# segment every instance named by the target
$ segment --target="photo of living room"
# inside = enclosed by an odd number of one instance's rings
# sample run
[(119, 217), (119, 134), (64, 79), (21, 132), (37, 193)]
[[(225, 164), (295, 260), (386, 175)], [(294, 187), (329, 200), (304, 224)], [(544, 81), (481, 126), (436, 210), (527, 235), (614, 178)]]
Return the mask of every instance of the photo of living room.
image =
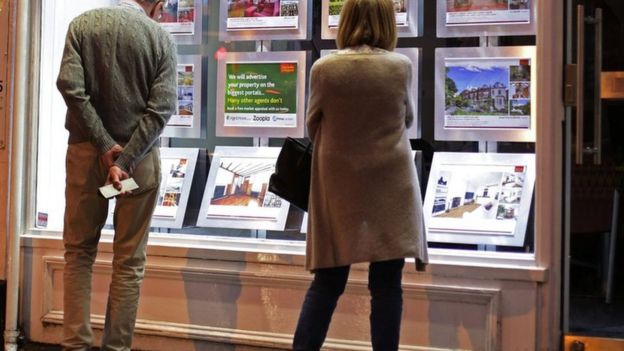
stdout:
[(436, 201), (433, 208), (433, 217), (452, 218), (495, 219), (503, 173), (495, 171), (491, 172), (463, 170), (462, 172), (456, 172), (444, 171), (440, 172), (438, 187), (442, 187), (446, 188), (446, 197), (442, 197), (438, 195), (445, 192), (437, 192)]
[(184, 100), (178, 102), (178, 114), (181, 116), (192, 116), (193, 114), (193, 101), (191, 100)]
[(211, 205), (233, 206), (240, 207), (281, 207), (281, 199), (273, 194), (268, 192), (268, 181), (270, 176), (274, 171), (274, 164), (269, 162), (260, 162), (242, 159), (243, 160), (223, 159), (220, 164), (215, 183), (213, 195), (210, 201)]
[(197, 226), (249, 229), (283, 230), (290, 205), (291, 204), (268, 190), (269, 179), (275, 170), (275, 165), (280, 148), (217, 147), (212, 157), (211, 163), (200, 210), (200, 215), (197, 222)]
[(429, 181), (423, 204), (423, 209), (428, 241), (440, 243), (490, 244), (516, 246), (522, 245), (530, 210), (535, 178), (534, 170), (530, 165), (535, 156), (530, 154), (452, 153), (440, 152), (434, 154)]

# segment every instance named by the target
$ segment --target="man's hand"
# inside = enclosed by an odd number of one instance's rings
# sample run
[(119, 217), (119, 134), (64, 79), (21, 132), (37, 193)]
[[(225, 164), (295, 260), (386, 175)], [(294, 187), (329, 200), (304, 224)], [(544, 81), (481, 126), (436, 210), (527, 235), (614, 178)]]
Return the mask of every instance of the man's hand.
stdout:
[(112, 148), (105, 153), (100, 156), (100, 158), (103, 164), (107, 169), (113, 166), (115, 161), (119, 156), (122, 153), (123, 149), (119, 144), (115, 144)]
[(120, 168), (117, 166), (113, 165), (113, 166), (109, 168), (108, 177), (107, 175), (106, 185), (111, 184), (113, 184), (113, 187), (119, 191), (121, 191), (122, 187), (121, 181), (125, 179), (129, 178), (129, 175)]

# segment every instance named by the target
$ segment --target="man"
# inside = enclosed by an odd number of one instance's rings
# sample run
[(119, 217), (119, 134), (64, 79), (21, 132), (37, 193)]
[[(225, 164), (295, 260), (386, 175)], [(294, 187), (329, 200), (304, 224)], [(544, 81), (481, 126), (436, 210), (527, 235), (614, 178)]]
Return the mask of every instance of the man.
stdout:
[(93, 340), (90, 319), (91, 276), (101, 230), (107, 217), (108, 201), (98, 193), (98, 187), (110, 182), (121, 191), (121, 180), (133, 177), (140, 188), (117, 198), (114, 219), (115, 234), (113, 243), (112, 278), (110, 285), (101, 350), (130, 350), (140, 289), (144, 271), (149, 224), (156, 202), (160, 180), (160, 162), (157, 144), (158, 138), (175, 108), (176, 98), (176, 68), (175, 47), (169, 35), (153, 19), (158, 18), (162, 9), (161, 0), (121, 0), (119, 6), (89, 11), (74, 19), (69, 28), (57, 85), (68, 107), (65, 126), (69, 132), (69, 142), (66, 160), (66, 205), (63, 237), (65, 249), (64, 294), (64, 350), (90, 350)]

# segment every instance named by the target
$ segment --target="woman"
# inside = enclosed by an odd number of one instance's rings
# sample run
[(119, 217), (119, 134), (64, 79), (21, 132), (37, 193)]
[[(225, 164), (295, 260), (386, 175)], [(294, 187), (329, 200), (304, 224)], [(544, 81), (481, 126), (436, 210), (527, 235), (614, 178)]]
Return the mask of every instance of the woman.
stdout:
[(391, 52), (396, 44), (395, 14), (392, 0), (347, 0), (342, 9), (337, 38), (338, 52), (319, 59), (311, 68), (307, 127), (314, 144), (309, 209), (309, 220), (305, 267), (315, 273), (314, 279), (306, 295), (293, 341), (293, 350), (318, 350), (322, 345), (339, 296), (344, 292), (351, 263), (369, 262), (369, 289), (371, 293), (371, 336), (374, 350), (398, 350), (402, 308), (401, 274), (405, 257), (415, 257), (418, 269), (423, 269), (427, 259), (419, 186), (406, 129), (413, 123), (412, 107), (410, 99), (411, 63), (407, 57)]

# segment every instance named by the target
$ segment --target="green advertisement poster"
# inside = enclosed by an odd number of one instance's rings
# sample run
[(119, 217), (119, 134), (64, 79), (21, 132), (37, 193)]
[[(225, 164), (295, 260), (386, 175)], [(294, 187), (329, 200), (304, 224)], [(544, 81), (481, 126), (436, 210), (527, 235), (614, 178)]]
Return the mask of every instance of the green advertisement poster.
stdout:
[(238, 126), (243, 127), (296, 127), (297, 99), (297, 62), (264, 62), (260, 63), (226, 63), (225, 98), (225, 126), (232, 127)]

